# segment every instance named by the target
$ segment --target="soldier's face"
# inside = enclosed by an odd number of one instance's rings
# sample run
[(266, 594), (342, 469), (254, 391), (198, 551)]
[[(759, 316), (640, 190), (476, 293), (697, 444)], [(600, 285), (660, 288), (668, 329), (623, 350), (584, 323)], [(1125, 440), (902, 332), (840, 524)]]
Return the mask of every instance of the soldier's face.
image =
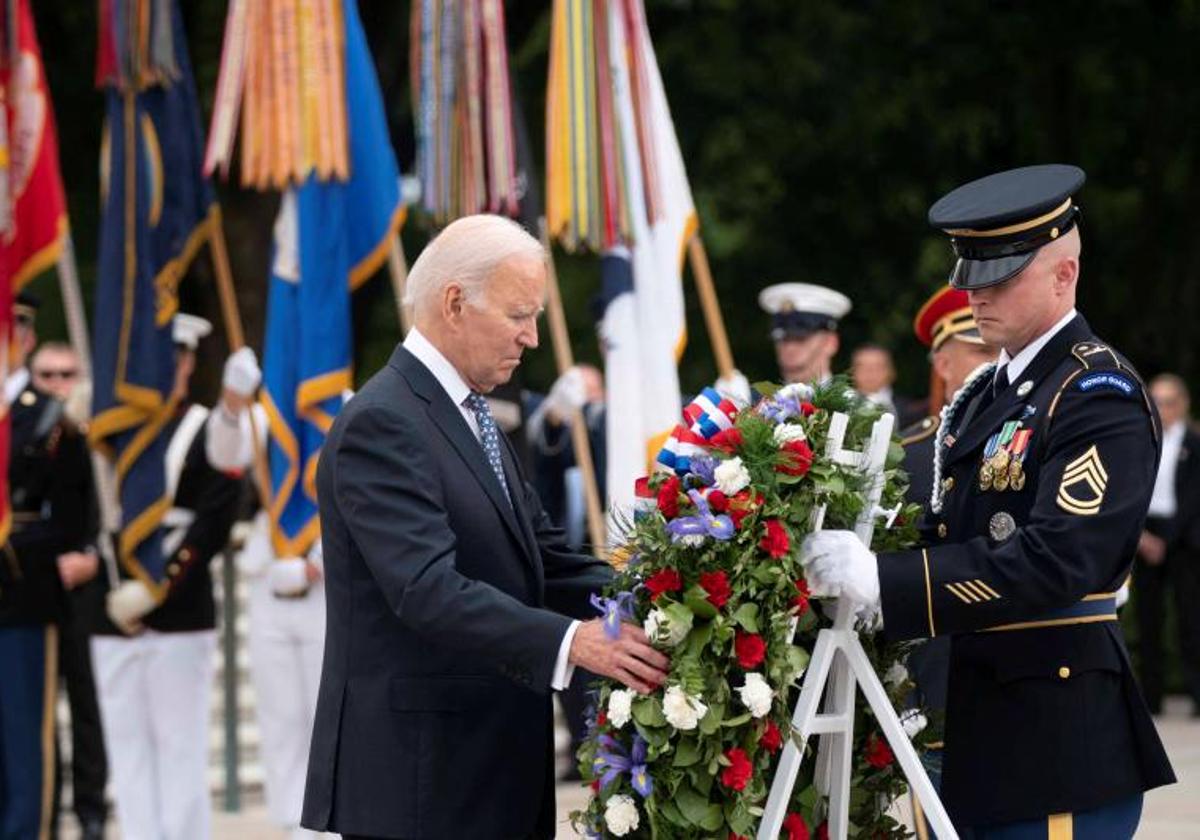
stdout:
[(520, 363), (523, 351), (538, 347), (537, 319), (542, 310), (546, 286), (546, 269), (542, 260), (515, 258), (502, 263), (491, 277), (477, 300), (464, 299), (451, 310), (450, 318), (455, 346), (452, 352), (456, 366), (468, 385), (480, 393), (487, 393), (509, 380)]
[(775, 346), (781, 379), (786, 384), (815, 382), (829, 373), (831, 361), (838, 348), (838, 338), (836, 333), (825, 331), (818, 331), (802, 338), (789, 338), (776, 341)]
[(1010, 355), (1014, 355), (1048, 330), (1074, 306), (1075, 286), (1079, 272), (1079, 243), (1077, 230), (1073, 230), (1057, 242), (1042, 248), (1034, 259), (1015, 277), (997, 285), (975, 290), (968, 290), (968, 298), (981, 335), (985, 342), (993, 347), (1006, 349)]

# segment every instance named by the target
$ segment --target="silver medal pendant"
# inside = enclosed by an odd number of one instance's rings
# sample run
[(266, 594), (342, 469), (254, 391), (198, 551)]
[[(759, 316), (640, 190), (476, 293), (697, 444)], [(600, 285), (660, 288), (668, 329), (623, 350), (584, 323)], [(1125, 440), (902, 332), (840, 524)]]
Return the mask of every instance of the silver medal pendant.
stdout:
[(998, 542), (1002, 542), (1009, 538), (1016, 531), (1016, 524), (1012, 515), (1004, 511), (994, 513), (989, 522), (989, 534), (993, 541)]

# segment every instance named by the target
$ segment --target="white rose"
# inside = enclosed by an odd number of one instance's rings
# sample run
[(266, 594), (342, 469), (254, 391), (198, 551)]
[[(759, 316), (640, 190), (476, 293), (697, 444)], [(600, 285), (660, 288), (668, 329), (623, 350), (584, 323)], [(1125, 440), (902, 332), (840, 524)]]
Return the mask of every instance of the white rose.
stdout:
[(896, 660), (883, 675), (884, 682), (891, 688), (897, 688), (908, 679), (908, 671), (902, 661)]
[(796, 441), (803, 441), (807, 439), (806, 433), (801, 425), (792, 423), (781, 423), (773, 428), (773, 437), (776, 445), (783, 446), (784, 444)]
[(690, 624), (672, 620), (669, 614), (655, 607), (648, 615), (643, 626), (644, 631), (653, 644), (669, 647), (675, 647), (684, 640), (691, 629)]
[(785, 386), (778, 391), (776, 395), (777, 398), (793, 398), (801, 402), (811, 401), (815, 393), (813, 388), (809, 385), (804, 383), (794, 383)]
[(619, 794), (608, 798), (605, 809), (605, 821), (608, 829), (613, 835), (621, 837), (638, 828), (640, 822), (637, 807), (632, 797), (624, 794)]
[(727, 496), (732, 496), (750, 484), (750, 475), (739, 456), (720, 462), (714, 471), (714, 480), (719, 490)]
[(907, 712), (902, 716), (901, 721), (902, 726), (907, 736), (911, 739), (915, 738), (919, 733), (925, 729), (928, 723), (926, 716), (920, 712), (914, 709)]
[(678, 730), (687, 731), (695, 729), (698, 725), (699, 721), (707, 712), (707, 707), (698, 697), (690, 696), (680, 686), (671, 686), (665, 693), (663, 701), (663, 711), (667, 721)]
[(770, 712), (774, 695), (773, 691), (762, 675), (757, 673), (748, 673), (745, 677), (745, 684), (737, 690), (742, 702), (749, 710), (754, 718), (760, 718), (765, 716)]
[(607, 713), (609, 722), (616, 728), (621, 729), (631, 719), (631, 704), (635, 695), (634, 691), (627, 689), (622, 689), (611, 692), (608, 702)]

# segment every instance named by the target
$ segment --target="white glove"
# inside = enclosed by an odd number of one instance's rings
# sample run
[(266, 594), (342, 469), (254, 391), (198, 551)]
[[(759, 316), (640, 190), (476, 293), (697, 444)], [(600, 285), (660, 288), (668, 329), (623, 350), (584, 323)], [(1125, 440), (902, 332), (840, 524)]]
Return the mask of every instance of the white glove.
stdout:
[(228, 357), (225, 364), (222, 383), (224, 387), (244, 397), (252, 396), (259, 386), (262, 379), (262, 373), (255, 354), (249, 346), (244, 346)]
[(568, 417), (574, 410), (583, 408), (586, 403), (587, 394), (583, 374), (577, 367), (571, 367), (555, 381), (546, 399), (546, 411), (552, 411), (560, 418)]
[(272, 593), (281, 596), (296, 596), (304, 594), (308, 588), (307, 563), (303, 558), (294, 557), (276, 559), (268, 565), (268, 579)]
[(821, 597), (845, 597), (864, 607), (874, 608), (878, 605), (880, 596), (878, 568), (876, 557), (851, 531), (830, 530), (813, 533), (806, 537), (801, 546), (800, 557), (812, 594)]
[(1115, 605), (1117, 609), (1121, 608), (1128, 602), (1130, 595), (1129, 581), (1127, 579), (1118, 589), (1115, 594)]
[(145, 584), (136, 580), (121, 582), (118, 587), (107, 594), (106, 601), (106, 610), (109, 617), (122, 633), (131, 636), (141, 630), (141, 619), (158, 606), (158, 602)]
[(717, 378), (713, 387), (721, 396), (734, 402), (740, 407), (749, 405), (752, 397), (750, 384), (748, 380), (740, 371), (734, 370), (729, 376)]

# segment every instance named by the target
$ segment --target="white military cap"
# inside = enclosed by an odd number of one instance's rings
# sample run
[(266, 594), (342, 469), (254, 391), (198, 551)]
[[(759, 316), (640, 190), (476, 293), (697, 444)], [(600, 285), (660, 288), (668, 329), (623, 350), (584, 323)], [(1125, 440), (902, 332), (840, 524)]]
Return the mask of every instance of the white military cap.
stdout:
[(198, 347), (199, 340), (210, 334), (213, 328), (209, 321), (201, 317), (184, 313), (178, 313), (173, 317), (172, 330), (173, 342), (194, 351)]
[(782, 283), (766, 287), (759, 293), (759, 305), (772, 316), (771, 338), (776, 341), (791, 338), (803, 338), (812, 333), (821, 330), (837, 331), (838, 321), (851, 310), (851, 301), (844, 294), (822, 286), (804, 283)]

